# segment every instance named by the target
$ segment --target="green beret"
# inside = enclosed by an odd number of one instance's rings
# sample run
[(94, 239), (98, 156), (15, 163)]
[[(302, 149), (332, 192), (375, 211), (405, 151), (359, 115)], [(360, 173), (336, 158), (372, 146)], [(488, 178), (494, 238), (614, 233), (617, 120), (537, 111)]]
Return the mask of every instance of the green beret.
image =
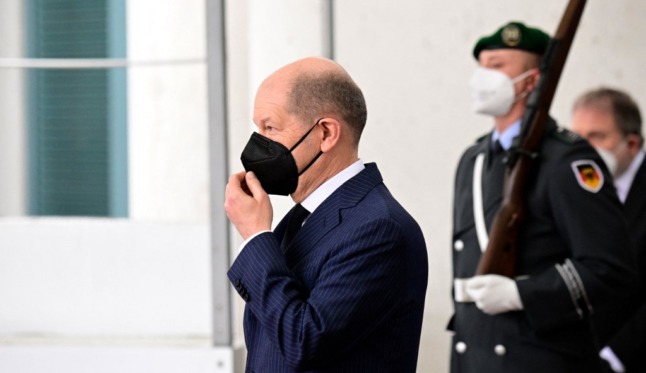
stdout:
[(477, 61), (481, 51), (487, 49), (517, 49), (541, 55), (545, 52), (550, 40), (550, 36), (541, 30), (536, 28), (527, 27), (523, 23), (517, 22), (510, 22), (502, 27), (492, 34), (479, 39), (474, 48), (473, 55)]

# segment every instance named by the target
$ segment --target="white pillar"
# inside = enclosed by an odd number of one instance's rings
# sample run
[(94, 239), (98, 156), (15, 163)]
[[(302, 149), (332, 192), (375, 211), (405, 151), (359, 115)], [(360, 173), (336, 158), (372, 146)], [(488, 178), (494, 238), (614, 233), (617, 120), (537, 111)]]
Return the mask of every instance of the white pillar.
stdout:
[[(26, 146), (25, 87), (25, 70), (10, 68), (0, 69), (0, 181), (0, 216), (9, 216), (24, 215), (26, 211), (26, 197), (27, 193), (26, 176), (27, 169), (26, 160)], [(23, 11), (23, 0), (6, 0), (0, 2), (0, 33), (3, 37), (0, 43), (0, 58), (23, 57), (23, 30), (25, 29)]]

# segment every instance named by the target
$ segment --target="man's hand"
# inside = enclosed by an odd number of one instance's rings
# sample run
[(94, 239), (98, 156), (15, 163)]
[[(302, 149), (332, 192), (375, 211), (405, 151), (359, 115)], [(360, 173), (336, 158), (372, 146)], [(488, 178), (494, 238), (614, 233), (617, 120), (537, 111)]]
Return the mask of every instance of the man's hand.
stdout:
[(259, 181), (252, 172), (241, 172), (231, 176), (226, 187), (224, 207), (228, 217), (245, 240), (252, 235), (258, 232), (271, 229), (273, 214), (273, 209), (268, 195), (263, 189)]
[(495, 275), (482, 275), (474, 277), (466, 281), (466, 292), (475, 302), (477, 307), (485, 313), (492, 315), (504, 312), (518, 310), (522, 310), (523, 307), (516, 282), (512, 279), (503, 276)]

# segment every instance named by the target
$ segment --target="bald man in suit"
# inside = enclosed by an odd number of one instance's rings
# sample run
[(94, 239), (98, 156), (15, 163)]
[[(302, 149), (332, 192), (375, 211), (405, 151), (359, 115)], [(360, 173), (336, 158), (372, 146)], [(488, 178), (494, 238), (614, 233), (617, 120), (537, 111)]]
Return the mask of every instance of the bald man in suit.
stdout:
[[(362, 162), (358, 155), (359, 140), (366, 122), (367, 112), (362, 92), (343, 68), (332, 61), (321, 58), (306, 58), (287, 65), (269, 76), (261, 85), (257, 93), (254, 108), (254, 121), (259, 131), (253, 134), (241, 157), (246, 170), (230, 177), (226, 192), (225, 209), (230, 220), (245, 240), (243, 247), (227, 274), (245, 303), (244, 330), (248, 352), (246, 372), (416, 372), (417, 361), (427, 281), (427, 256), (425, 242), (419, 226), (389, 192), (376, 165)], [(268, 193), (291, 196), (296, 205), (271, 232), (272, 208)]]

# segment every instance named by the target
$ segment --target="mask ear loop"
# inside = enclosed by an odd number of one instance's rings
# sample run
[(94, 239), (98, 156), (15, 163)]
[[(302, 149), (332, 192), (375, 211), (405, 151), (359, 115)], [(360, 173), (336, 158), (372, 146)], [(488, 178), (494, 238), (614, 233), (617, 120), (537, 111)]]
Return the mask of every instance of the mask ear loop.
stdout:
[(296, 144), (289, 149), (290, 153), (301, 143), (302, 143), (309, 134), (319, 123), (323, 118), (319, 118), (316, 122), (301, 138)]
[[(523, 80), (529, 76), (531, 75), (533, 69), (530, 69), (519, 75), (511, 80), (513, 85)], [(516, 97), (515, 97), (513, 102), (515, 103), (528, 96), (530, 92), (526, 91), (523, 91), (523, 92)]]
[(519, 82), (531, 75), (531, 74), (534, 69), (532, 68), (522, 73), (516, 77), (512, 79), (512, 83), (514, 84)]
[[(320, 122), (323, 118), (319, 118), (316, 122), (301, 138), (293, 147), (289, 149), (290, 153), (301, 143), (302, 143), (309, 134)], [(323, 153), (324, 152), (320, 151), (319, 152), (313, 159), (303, 170), (298, 173), (298, 176), (302, 175), (305, 171), (310, 168), (313, 164)]]

